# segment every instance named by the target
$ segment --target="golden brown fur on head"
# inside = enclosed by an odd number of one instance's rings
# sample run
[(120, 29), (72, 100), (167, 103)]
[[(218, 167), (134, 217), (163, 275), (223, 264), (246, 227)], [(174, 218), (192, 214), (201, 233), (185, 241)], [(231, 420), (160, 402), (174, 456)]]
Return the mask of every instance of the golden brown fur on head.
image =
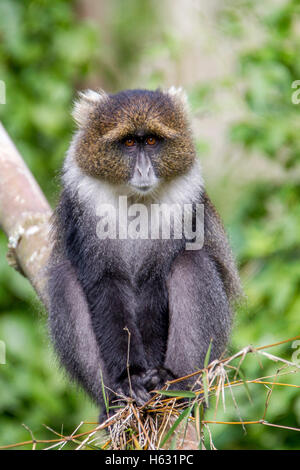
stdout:
[(184, 99), (176, 89), (172, 88), (168, 91), (130, 90), (111, 95), (101, 92), (88, 91), (82, 94), (80, 99), (75, 105), (73, 114), (79, 128), (78, 136), (75, 142), (75, 152), (77, 164), (86, 174), (106, 180), (113, 183), (125, 183), (129, 180), (133, 169), (130, 160), (123, 154), (120, 142), (126, 137), (140, 132), (157, 136), (161, 139), (162, 144), (159, 151), (153, 158), (153, 165), (158, 178), (167, 179), (186, 173), (191, 167), (195, 158), (195, 150), (188, 122)]

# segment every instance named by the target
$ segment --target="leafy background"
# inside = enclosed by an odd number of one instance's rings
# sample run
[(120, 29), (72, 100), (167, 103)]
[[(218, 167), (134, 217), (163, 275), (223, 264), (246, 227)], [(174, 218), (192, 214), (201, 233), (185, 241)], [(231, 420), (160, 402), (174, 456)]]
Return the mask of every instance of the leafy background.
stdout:
[[(239, 265), (247, 300), (237, 314), (231, 348), (234, 352), (249, 344), (262, 345), (296, 336), (300, 329), (300, 265), (299, 261), (300, 245), (300, 132), (299, 105), (293, 104), (291, 83), (300, 78), (299, 48), (300, 44), (300, 8), (297, 0), (250, 1), (245, 0), (215, 1), (209, 6), (203, 1), (114, 0), (110, 2), (53, 0), (0, 0), (0, 79), (6, 83), (6, 105), (0, 105), (0, 117), (34, 175), (52, 204), (57, 200), (59, 169), (74, 128), (69, 113), (76, 90), (88, 87), (103, 87), (111, 92), (130, 87), (154, 88), (158, 86), (183, 85), (188, 92), (198, 148), (209, 193), (225, 221)], [(98, 412), (83, 393), (70, 383), (58, 367), (48, 339), (45, 316), (28, 282), (8, 266), (5, 257), (7, 240), (0, 233), (0, 339), (6, 342), (8, 364), (0, 366), (0, 445), (28, 439), (28, 433), (20, 424), (25, 423), (41, 438), (49, 435), (41, 424), (69, 433), (83, 420), (95, 420)], [(297, 432), (248, 425), (246, 434), (240, 426), (213, 425), (212, 430), (216, 447), (224, 449), (299, 449), (299, 436)], [(295, 388), (278, 387), (273, 393), (267, 416), (270, 422), (300, 428), (300, 397)], [(237, 410), (228, 394), (226, 410), (217, 415), (227, 420), (258, 419), (262, 416), (267, 390), (255, 384), (250, 389), (252, 403), (243, 391), (236, 392)], [(249, 378), (271, 375), (277, 369), (263, 361), (263, 370), (254, 357), (243, 364), (243, 372)], [(290, 342), (276, 349), (275, 353), (290, 359), (293, 352)], [(291, 383), (299, 384), (299, 376), (288, 378)], [(213, 411), (208, 411), (208, 419), (214, 419)]]

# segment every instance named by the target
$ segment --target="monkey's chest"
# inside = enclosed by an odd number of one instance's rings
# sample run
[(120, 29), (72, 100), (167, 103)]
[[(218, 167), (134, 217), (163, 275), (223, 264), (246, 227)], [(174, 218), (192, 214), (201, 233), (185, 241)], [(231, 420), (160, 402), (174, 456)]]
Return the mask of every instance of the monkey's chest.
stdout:
[(125, 270), (129, 277), (133, 280), (137, 279), (141, 273), (149, 273), (154, 275), (156, 271), (160, 270), (163, 265), (166, 261), (168, 249), (167, 248), (167, 243), (162, 244), (160, 240), (131, 239), (127, 240), (115, 240), (114, 247), (115, 259), (118, 260), (119, 268)]

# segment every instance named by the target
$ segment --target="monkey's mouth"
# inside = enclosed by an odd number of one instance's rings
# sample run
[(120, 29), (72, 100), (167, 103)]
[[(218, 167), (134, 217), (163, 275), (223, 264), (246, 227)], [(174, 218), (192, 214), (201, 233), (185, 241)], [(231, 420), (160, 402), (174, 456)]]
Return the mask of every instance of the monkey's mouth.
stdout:
[(144, 194), (149, 193), (156, 187), (156, 184), (141, 184), (139, 185), (131, 184), (131, 186), (134, 190), (140, 194)]

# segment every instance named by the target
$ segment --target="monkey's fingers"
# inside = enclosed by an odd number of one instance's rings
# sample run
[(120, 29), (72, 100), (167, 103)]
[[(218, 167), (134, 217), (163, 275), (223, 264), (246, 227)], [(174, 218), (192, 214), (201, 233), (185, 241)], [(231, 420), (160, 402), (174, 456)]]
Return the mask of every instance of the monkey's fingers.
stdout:
[(140, 387), (133, 392), (133, 393), (135, 401), (138, 406), (142, 406), (147, 402), (150, 400), (151, 396), (144, 387)]
[(172, 380), (175, 378), (173, 374), (167, 369), (163, 367), (158, 367), (160, 368), (153, 368), (146, 372), (141, 376), (142, 382), (145, 388), (149, 391), (156, 389), (162, 388), (166, 383), (168, 380)]
[(133, 376), (132, 375), (130, 385), (128, 379), (124, 380), (120, 386), (116, 389), (116, 393), (121, 397), (125, 397), (130, 398), (134, 400), (138, 406), (141, 406), (149, 400), (151, 396), (150, 395), (144, 386), (140, 377), (138, 376)]

